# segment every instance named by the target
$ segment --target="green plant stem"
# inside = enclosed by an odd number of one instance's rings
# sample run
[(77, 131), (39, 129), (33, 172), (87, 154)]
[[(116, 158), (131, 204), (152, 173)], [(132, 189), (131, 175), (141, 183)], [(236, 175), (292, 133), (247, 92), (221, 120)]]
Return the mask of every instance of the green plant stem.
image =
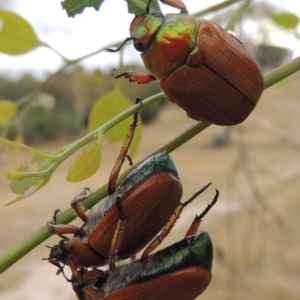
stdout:
[(266, 89), (272, 86), (282, 80), (299, 71), (300, 69), (300, 56), (297, 57), (291, 61), (271, 71), (264, 76), (264, 88)]
[(226, 29), (226, 30), (230, 30), (233, 31), (236, 23), (238, 22), (244, 13), (247, 8), (250, 4), (252, 0), (245, 0), (240, 6), (234, 13), (231, 17), (227, 24)]
[[(31, 235), (5, 253), (0, 258), (0, 273), (2, 273), (33, 249), (48, 238), (50, 235), (46, 225), (44, 225)], [(173, 139), (152, 152), (150, 155), (163, 151), (171, 152), (176, 149), (202, 131), (211, 125), (209, 123), (201, 122), (197, 122), (188, 128)], [(285, 78), (300, 70), (300, 56), (290, 62), (270, 72), (264, 76), (265, 89), (271, 86)], [(97, 203), (107, 195), (107, 185), (105, 185), (89, 195), (89, 196), (84, 203), (84, 207), (87, 209), (91, 207)], [(70, 208), (58, 216), (57, 221), (59, 223), (68, 223), (74, 219), (74, 214), (72, 209)], [(135, 165), (129, 170), (125, 172), (120, 176), (120, 180), (122, 180)], [(134, 113), (136, 108), (131, 108), (125, 112), (127, 113)], [(161, 93), (154, 96), (153, 97), (163, 98), (165, 96)], [(149, 100), (147, 99), (142, 102), (145, 103)]]
[(239, 2), (242, 0), (227, 0), (212, 6), (206, 9), (205, 9), (193, 14), (196, 17), (200, 17), (209, 13), (211, 13), (219, 10), (237, 2)]

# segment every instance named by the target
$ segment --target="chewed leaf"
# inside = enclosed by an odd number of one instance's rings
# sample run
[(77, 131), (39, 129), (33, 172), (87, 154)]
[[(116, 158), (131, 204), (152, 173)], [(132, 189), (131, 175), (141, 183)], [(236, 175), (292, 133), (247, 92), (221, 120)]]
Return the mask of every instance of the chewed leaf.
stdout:
[(41, 44), (32, 28), (28, 22), (17, 14), (8, 11), (0, 10), (0, 51), (5, 53), (14, 55), (18, 54), (22, 54), (27, 52), (33, 49)]
[(289, 29), (293, 29), (297, 27), (300, 22), (300, 20), (298, 16), (294, 14), (290, 13), (280, 13), (282, 14), (271, 15), (271, 19), (278, 25), (285, 28)]
[[(89, 118), (88, 125), (88, 131), (90, 132), (94, 130), (102, 125), (117, 115), (128, 108), (132, 105), (131, 101), (118, 89), (115, 90), (107, 94), (96, 102), (92, 108)], [(110, 143), (114, 143), (119, 141), (123, 142), (125, 138), (128, 131), (129, 126), (133, 120), (132, 116), (126, 119), (111, 129), (107, 132), (107, 136)], [(130, 155), (133, 156), (137, 149), (138, 144), (141, 138), (141, 134), (142, 130), (141, 121), (139, 120), (139, 124), (135, 132), (134, 139), (130, 148)]]
[(11, 173), (10, 176), (6, 176), (7, 179), (12, 179), (11, 188), (12, 191), (17, 194), (22, 194), (26, 192), (26, 191), (30, 189), (30, 187), (35, 186), (40, 183), (43, 178), (44, 177), (31, 177), (18, 180), (17, 181), (18, 176), (25, 172), (29, 172), (28, 167), (26, 166), (21, 166), (18, 171), (20, 172), (17, 172)]
[(4, 206), (8, 206), (15, 203), (20, 201), (27, 197), (28, 197), (36, 192), (38, 188), (36, 187), (32, 187), (31, 189), (25, 192), (25, 193), (11, 201), (5, 204)]
[(82, 153), (78, 155), (74, 163), (70, 168), (68, 172), (67, 179), (68, 181), (75, 182), (81, 181), (95, 174), (99, 167), (101, 163), (101, 149), (103, 137), (102, 133), (95, 146), (91, 148), (85, 148), (82, 152)]
[[(39, 189), (46, 185), (50, 179), (52, 172), (46, 172), (55, 162), (50, 159), (46, 157), (46, 152), (40, 152), (36, 151), (36, 153), (32, 159), (32, 163), (37, 163), (38, 165), (37, 171), (35, 172), (30, 171), (27, 165), (23, 165), (16, 171), (8, 171), (0, 173), (6, 178), (11, 181), (11, 189), (15, 194), (19, 194), (20, 196), (14, 200), (6, 204), (5, 206), (12, 204), (21, 200), (35, 193)], [(49, 157), (51, 157), (50, 152), (49, 153)]]
[(79, 14), (83, 12), (85, 8), (92, 7), (96, 10), (100, 10), (99, 9), (104, 0), (88, 0), (84, 1), (80, 0), (65, 0), (61, 2), (63, 9), (65, 9), (69, 17), (73, 17), (77, 14)]
[[(7, 172), (2, 173), (6, 178), (12, 181), (11, 186), (12, 191), (17, 194), (23, 194), (33, 186), (37, 186), (41, 187), (45, 185), (49, 178), (42, 173), (44, 171), (48, 169), (53, 163), (47, 159), (36, 156), (33, 157), (32, 162), (38, 162), (38, 172), (42, 172), (41, 173), (41, 176), (37, 176), (26, 174), (30, 172), (27, 165), (22, 165), (17, 171), (13, 171)], [(31, 173), (35, 174), (36, 172)], [(47, 181), (46, 178), (47, 177)]]
[(8, 179), (12, 181), (11, 184), (11, 189), (15, 194), (19, 194), (20, 196), (5, 205), (6, 206), (10, 205), (19, 201), (31, 195), (41, 188), (49, 181), (50, 177), (51, 176), (30, 176), (26, 177), (26, 173), (30, 173), (27, 165), (23, 165), (18, 169), (20, 170), (16, 171), (3, 172), (2, 175)]
[(9, 100), (1, 99), (0, 102), (0, 125), (2, 125), (9, 121), (10, 120), (16, 115), (17, 111), (17, 106), (14, 102)]

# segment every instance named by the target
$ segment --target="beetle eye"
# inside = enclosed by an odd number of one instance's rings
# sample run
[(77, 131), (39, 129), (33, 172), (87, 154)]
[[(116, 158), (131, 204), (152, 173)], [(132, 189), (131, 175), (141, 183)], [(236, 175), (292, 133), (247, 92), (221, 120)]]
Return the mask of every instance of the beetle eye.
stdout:
[(150, 14), (153, 16), (159, 18), (164, 19), (164, 15), (159, 11), (155, 11)]
[(133, 44), (136, 50), (140, 52), (143, 52), (144, 51), (144, 47), (143, 45), (139, 40), (135, 39)]

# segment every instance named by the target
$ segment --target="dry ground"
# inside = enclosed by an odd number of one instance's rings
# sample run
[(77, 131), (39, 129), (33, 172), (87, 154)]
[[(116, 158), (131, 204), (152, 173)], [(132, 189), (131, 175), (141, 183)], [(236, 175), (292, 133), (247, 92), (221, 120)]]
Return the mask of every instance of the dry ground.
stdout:
[[(210, 233), (215, 249), (215, 253), (212, 282), (201, 298), (202, 300), (219, 299), (273, 299), (300, 299), (300, 235), (300, 203), (299, 199), (300, 183), (300, 139), (299, 135), (300, 121), (300, 78), (298, 73), (283, 83), (266, 91), (252, 115), (243, 124), (232, 128), (232, 144), (222, 147), (212, 147), (212, 136), (222, 133), (224, 129), (213, 125), (170, 155), (177, 166), (183, 186), (185, 199), (209, 181), (213, 181), (213, 186), (186, 209), (169, 237), (165, 240), (163, 247), (181, 239), (196, 211), (200, 212), (213, 196), (215, 187), (220, 190), (219, 202), (206, 218), (201, 227)], [(105, 145), (102, 165), (97, 174), (84, 182), (75, 184), (65, 182), (67, 171), (74, 158), (70, 159), (57, 170), (47, 186), (30, 198), (6, 208), (0, 206), (1, 234), (0, 252), (3, 253), (37, 229), (50, 219), (55, 208), (66, 209), (74, 195), (87, 185), (94, 190), (106, 182), (119, 150), (120, 145)], [(55, 276), (55, 267), (40, 259), (48, 256), (49, 250), (44, 246), (56, 244), (59, 237), (52, 237), (18, 262), (1, 276), (0, 285), (0, 298), (7, 300), (27, 300), (31, 299), (56, 300), (67, 300), (76, 299), (71, 287), (61, 276)], [(192, 123), (175, 105), (167, 105), (154, 123), (144, 127), (143, 138), (135, 161), (139, 160), (145, 155)], [(26, 152), (14, 158), (8, 153), (0, 153), (1, 170), (16, 169), (22, 163), (30, 163), (30, 157)], [(13, 198), (6, 181), (0, 178), (1, 206)], [(70, 142), (71, 137), (39, 147), (45, 149), (56, 149)]]

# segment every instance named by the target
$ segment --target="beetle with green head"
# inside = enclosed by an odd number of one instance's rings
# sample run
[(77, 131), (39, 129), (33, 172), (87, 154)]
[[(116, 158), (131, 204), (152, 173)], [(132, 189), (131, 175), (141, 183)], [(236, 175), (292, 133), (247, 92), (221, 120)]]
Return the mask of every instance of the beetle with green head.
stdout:
[(158, 79), (161, 88), (168, 100), (175, 103), (185, 110), (191, 119), (206, 121), (213, 124), (226, 126), (239, 124), (245, 120), (255, 107), (264, 89), (263, 75), (259, 66), (253, 57), (247, 50), (241, 41), (213, 22), (189, 15), (185, 4), (179, 0), (161, 0), (164, 4), (180, 9), (180, 14), (169, 14), (163, 15), (160, 11), (150, 12), (150, 0), (144, 13), (135, 17), (130, 26), (130, 35), (118, 49), (105, 49), (111, 52), (118, 52), (127, 41), (133, 40), (135, 49), (140, 52), (145, 67), (149, 73), (145, 74), (133, 71), (128, 71), (112, 75), (116, 78), (124, 77), (142, 85)]

